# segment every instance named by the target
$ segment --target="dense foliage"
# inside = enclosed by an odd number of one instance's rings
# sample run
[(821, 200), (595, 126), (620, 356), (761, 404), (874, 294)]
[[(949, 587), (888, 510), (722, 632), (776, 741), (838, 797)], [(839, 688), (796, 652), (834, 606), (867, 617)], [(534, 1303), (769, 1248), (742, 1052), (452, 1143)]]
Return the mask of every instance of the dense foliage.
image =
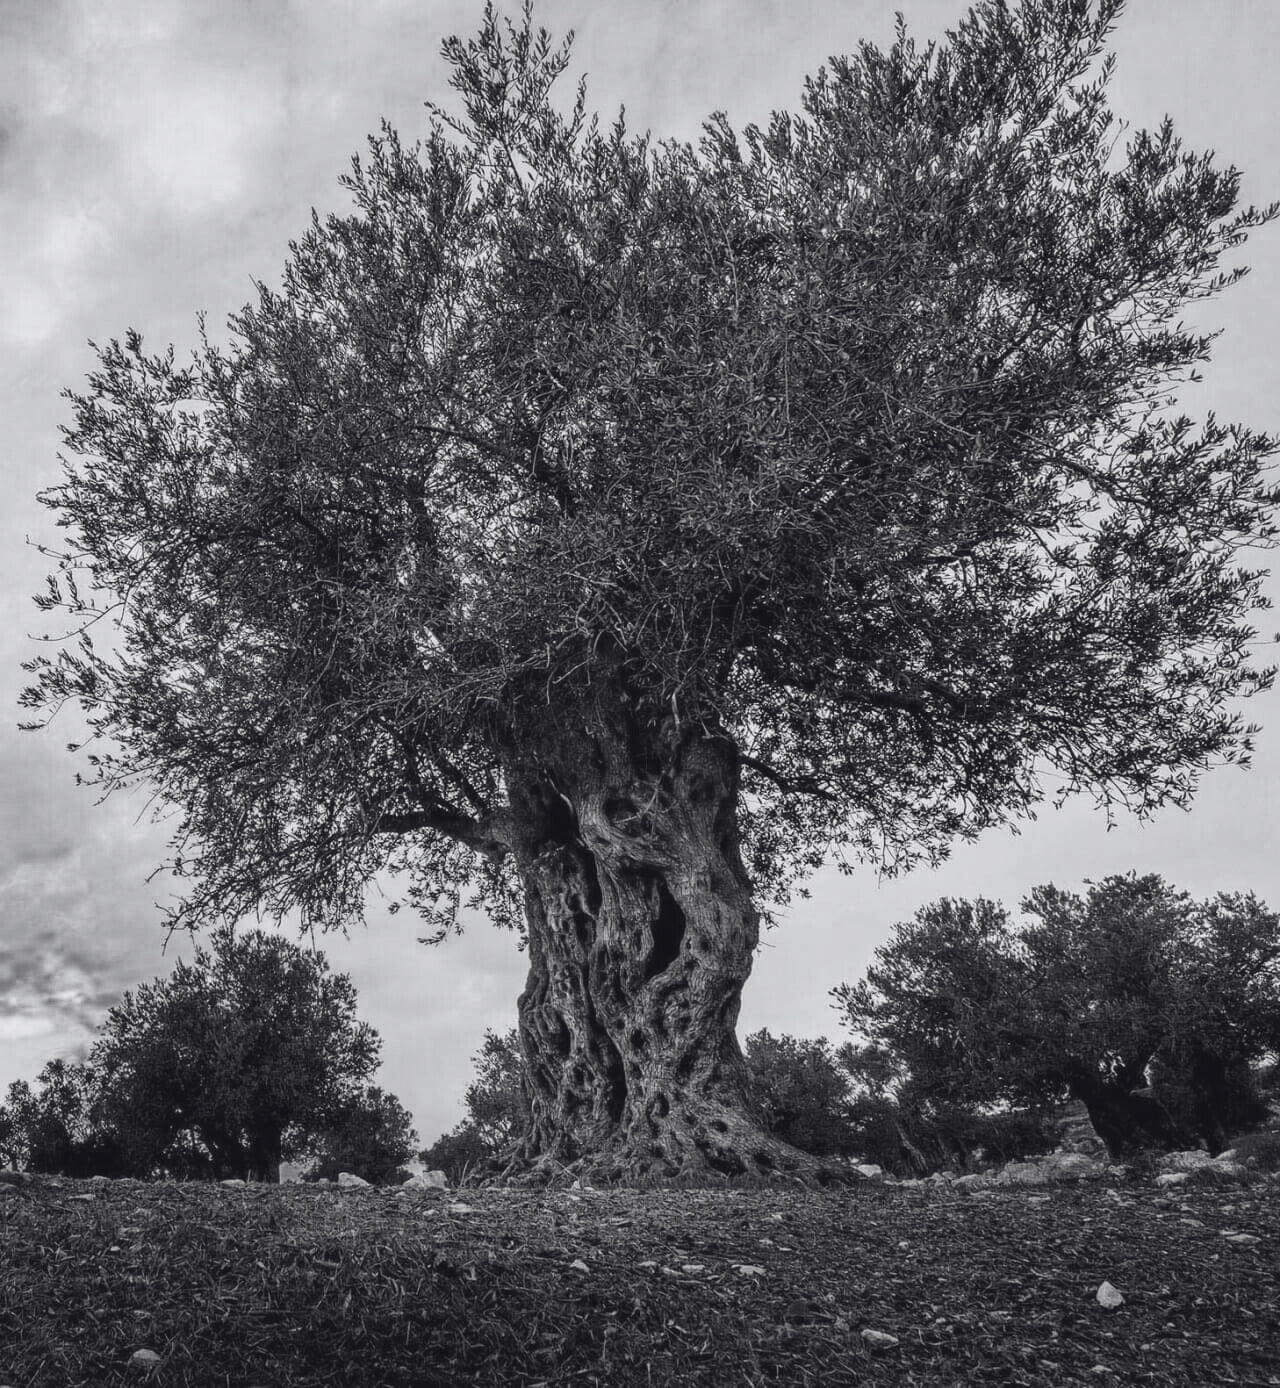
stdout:
[(182, 1132), (194, 1133), (210, 1154), (216, 1174), (273, 1179), (282, 1159), (299, 1155), (305, 1135), (327, 1127), (376, 1067), (381, 1043), (374, 1030), (357, 1019), (355, 990), (348, 976), (331, 974), (323, 955), (302, 949), (281, 935), (224, 928), (213, 934), (211, 952), (197, 947), (192, 963), (179, 962), (169, 977), (131, 991), (110, 1011), (90, 1057), (101, 1075), (103, 1112), (129, 1143), (145, 1148), (155, 1161)]
[(101, 1122), (96, 1109), (96, 1078), (86, 1064), (56, 1059), (47, 1062), (36, 1078), (36, 1089), (23, 1079), (11, 1083), (0, 1111), (0, 1157), (23, 1170), (80, 1177), (99, 1174), (111, 1176), (134, 1174), (118, 1133)]
[(335, 1181), (341, 1172), (348, 1172), (376, 1185), (400, 1183), (409, 1176), (405, 1164), (414, 1154), (417, 1135), (413, 1129), (411, 1117), (395, 1096), (374, 1085), (367, 1085), (364, 1090), (348, 1100), (328, 1126), (310, 1141), (309, 1150), (313, 1160), (301, 1179)]
[(913, 1092), (932, 1104), (1004, 1103), (1035, 1107), (1075, 1098), (1085, 1103), (1095, 1128), (1116, 1156), (1145, 1145), (1187, 1145), (1202, 1139), (1213, 1151), (1266, 1114), (1254, 1088), (1252, 1066), (1280, 1047), (1280, 920), (1252, 895), (1224, 895), (1198, 903), (1153, 875), (1104, 878), (1082, 896), (1047, 886), (1032, 891), (1022, 905), (1027, 918), (1018, 924), (995, 902), (942, 900), (898, 926), (861, 982), (833, 990), (849, 1026), (893, 1058)]
[(430, 891), (452, 892), (476, 848), (500, 858), (513, 754), (545, 759), (535, 709), (617, 675), (639, 728), (668, 714), (733, 740), (741, 754), (754, 876), (763, 887), (839, 842), (876, 856), (913, 855), (1021, 811), (1039, 795), (1035, 765), (1143, 806), (1188, 796), (1199, 767), (1248, 746), (1223, 699), (1257, 686), (1244, 643), (1259, 580), (1236, 566), (1239, 547), (1269, 534), (1265, 436), (1215, 423), (1198, 432), (1166, 404), (1211, 347), (1178, 314), (1238, 277), (1220, 263), (1271, 211), (1236, 210), (1239, 173), (1183, 149), (1168, 125), (1121, 138), (1098, 59), (1119, 0), (983, 0), (939, 48), (864, 46), (807, 82), (801, 111), (737, 133), (715, 116), (697, 146), (652, 142), (551, 98), (570, 55), (526, 22), (508, 32), (490, 10), (478, 38), (445, 44), (462, 113), (442, 112), (420, 147), (384, 130), (344, 180), (355, 209), (316, 221), (293, 247), (282, 283), (231, 319), (232, 346), (207, 346), (189, 366), (146, 353), (136, 333), (105, 347), (67, 438), (67, 477), (44, 496), (68, 540), (45, 602), (82, 624), (111, 611), (122, 643), (34, 661), (33, 710), (79, 700), (95, 729), (92, 761), (107, 788), (144, 776), (184, 814), (175, 852), (192, 877), (182, 914), (198, 919), (295, 906), (324, 924), (357, 915), (364, 882), (389, 861)]
[(464, 1097), (466, 1118), (419, 1154), (425, 1168), (442, 1170), (455, 1183), (465, 1174), (485, 1168), (520, 1139), (527, 1127), (528, 1103), (523, 1077), (524, 1067), (517, 1031), (513, 1028), (502, 1034), (486, 1029), (481, 1049), (471, 1058), (476, 1068), (475, 1079), (468, 1085)]
[(765, 1028), (746, 1037), (744, 1051), (750, 1076), (750, 1095), (760, 1110), (765, 1130), (803, 1150), (819, 1156), (852, 1154), (855, 1148), (848, 1117), (849, 1075), (842, 1070), (826, 1038), (800, 1039), (784, 1034), (776, 1038)]
[(871, 1162), (900, 1177), (921, 1177), (940, 1170), (975, 1170), (990, 1164), (1036, 1156), (1052, 1149), (1057, 1139), (1056, 1114), (1041, 1105), (1017, 1105), (979, 1101), (971, 1093), (952, 1094), (917, 1082), (900, 1060), (876, 1044), (844, 1044), (836, 1054), (850, 1081), (852, 1096), (845, 1112), (853, 1147), (863, 1161)]

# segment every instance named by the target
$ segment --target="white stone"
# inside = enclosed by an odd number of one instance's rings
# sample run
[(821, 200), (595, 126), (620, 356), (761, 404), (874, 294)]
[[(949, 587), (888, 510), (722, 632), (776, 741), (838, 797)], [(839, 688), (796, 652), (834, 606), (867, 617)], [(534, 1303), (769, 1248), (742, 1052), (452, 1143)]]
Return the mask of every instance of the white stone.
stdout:
[(895, 1346), (899, 1343), (898, 1338), (890, 1334), (869, 1328), (864, 1328), (861, 1332), (861, 1337), (868, 1345), (878, 1348), (890, 1348)]
[(993, 1183), (1001, 1185), (1042, 1185), (1047, 1183), (1049, 1179), (1048, 1172), (1035, 1162), (1019, 1162), (1013, 1161), (1006, 1164), (993, 1178)]
[(143, 1348), (136, 1351), (130, 1356), (128, 1363), (131, 1369), (149, 1371), (157, 1367), (161, 1362), (161, 1356), (153, 1350)]
[(1189, 1183), (1198, 1185), (1247, 1184), (1251, 1178), (1251, 1174), (1247, 1167), (1239, 1162), (1215, 1160), (1200, 1165), (1187, 1174)]
[(1115, 1309), (1124, 1303), (1124, 1296), (1108, 1281), (1104, 1281), (1097, 1290), (1096, 1299), (1100, 1305), (1107, 1309)]
[(885, 1173), (882, 1167), (873, 1163), (855, 1164), (854, 1169), (865, 1178), (875, 1180), (885, 1180)]
[(230, 1178), (221, 1181), (219, 1184), (224, 1187), (242, 1187), (247, 1184), (243, 1179), (237, 1178)]
[(1184, 1171), (1163, 1172), (1155, 1177), (1155, 1184), (1159, 1187), (1171, 1187), (1184, 1185), (1187, 1181), (1189, 1172)]
[(1042, 1165), (1051, 1178), (1055, 1180), (1086, 1179), (1099, 1179), (1105, 1174), (1106, 1168), (1104, 1164), (1081, 1153), (1057, 1152), (1045, 1158)]
[(1212, 1163), (1212, 1159), (1207, 1152), (1196, 1150), (1186, 1150), (1163, 1154), (1160, 1160), (1160, 1169), (1167, 1172), (1174, 1171), (1188, 1172)]
[(448, 1185), (446, 1174), (440, 1170), (432, 1170), (415, 1174), (403, 1184), (403, 1189), (446, 1189)]
[(338, 1186), (344, 1188), (359, 1188), (368, 1187), (370, 1183), (357, 1175), (347, 1172), (340, 1172), (338, 1176)]

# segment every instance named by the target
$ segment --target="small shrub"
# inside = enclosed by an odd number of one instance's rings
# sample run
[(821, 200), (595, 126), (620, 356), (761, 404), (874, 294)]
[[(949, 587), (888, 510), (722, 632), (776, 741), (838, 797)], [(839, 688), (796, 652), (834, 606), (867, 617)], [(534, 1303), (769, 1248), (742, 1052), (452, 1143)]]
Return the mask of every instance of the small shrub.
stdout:
[(458, 1186), (471, 1173), (493, 1159), (495, 1152), (485, 1140), (474, 1121), (465, 1120), (420, 1153), (419, 1158), (427, 1170), (442, 1169), (451, 1185)]

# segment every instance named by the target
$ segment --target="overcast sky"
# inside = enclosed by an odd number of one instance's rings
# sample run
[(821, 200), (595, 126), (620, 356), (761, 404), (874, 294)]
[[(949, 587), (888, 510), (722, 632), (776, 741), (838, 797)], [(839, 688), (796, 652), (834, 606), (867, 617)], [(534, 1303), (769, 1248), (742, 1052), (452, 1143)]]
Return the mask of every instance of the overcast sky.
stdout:
[[(0, 1019), (0, 1090), (57, 1056), (79, 1057), (122, 990), (166, 973), (190, 945), (178, 937), (163, 955), (157, 883), (145, 880), (163, 856), (164, 830), (150, 823), (145, 797), (101, 803), (73, 784), (77, 761), (63, 747), (74, 730), (19, 734), (16, 700), (38, 617), (30, 601), (48, 567), (27, 541), (56, 539), (34, 494), (57, 480), (58, 425), (69, 418), (60, 390), (81, 384), (94, 359), (87, 345), (138, 328), (151, 346), (191, 347), (200, 309), (217, 325), (252, 296), (251, 277), (273, 282), (313, 206), (323, 213), (346, 205), (336, 179), (383, 116), (410, 138), (426, 132), (425, 99), (450, 100), (438, 46), (445, 35), (475, 30), (483, 6), (471, 0), (0, 0), (0, 646)], [(996, 897), (1011, 905), (1038, 882), (1070, 887), (1115, 871), (1156, 871), (1197, 895), (1248, 888), (1280, 907), (1280, 693), (1256, 698), (1246, 712), (1261, 727), (1254, 770), (1210, 773), (1191, 812), (1169, 811), (1145, 827), (1125, 818), (1112, 831), (1085, 801), (958, 849), (944, 868), (881, 884), (870, 867), (850, 878), (821, 874), (781, 928), (766, 935), (744, 998), (741, 1029), (841, 1036), (827, 990), (858, 975), (893, 924), (940, 895)], [(963, 15), (963, 0), (541, 0), (536, 17), (557, 35), (577, 29), (576, 66), (589, 74), (592, 104), (608, 116), (625, 103), (632, 128), (692, 138), (706, 114), (723, 107), (738, 127), (779, 107), (796, 109), (804, 75), (864, 37), (885, 44), (898, 7), (917, 37), (935, 37)], [(353, 975), (364, 1016), (384, 1037), (382, 1081), (410, 1108), (424, 1143), (454, 1124), (484, 1029), (511, 1026), (525, 967), (512, 939), (477, 918), (464, 936), (431, 950), (416, 943), (414, 922), (374, 908), (366, 933), (321, 942), (334, 966)], [(1280, 5), (1271, 0), (1132, 0), (1115, 36), (1114, 106), (1136, 128), (1169, 114), (1191, 147), (1209, 147), (1244, 170), (1244, 200), (1264, 204), (1280, 194), (1280, 140), (1273, 60), (1280, 49)], [(1242, 257), (1255, 273), (1204, 320), (1225, 329), (1204, 385), (1185, 399), (1186, 408), (1280, 432), (1274, 324), (1280, 319), (1280, 226), (1256, 235)], [(1270, 640), (1280, 620), (1264, 613), (1260, 636)]]

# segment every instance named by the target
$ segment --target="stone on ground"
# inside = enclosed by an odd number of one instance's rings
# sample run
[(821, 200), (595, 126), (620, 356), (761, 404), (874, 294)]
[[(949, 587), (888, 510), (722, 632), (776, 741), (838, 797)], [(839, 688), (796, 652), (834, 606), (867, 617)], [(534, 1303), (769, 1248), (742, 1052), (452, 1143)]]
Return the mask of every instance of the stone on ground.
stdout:
[(440, 1170), (432, 1170), (418, 1173), (402, 1184), (402, 1189), (410, 1190), (421, 1189), (446, 1189), (448, 1185), (446, 1174)]
[(1107, 1309), (1115, 1309), (1124, 1303), (1124, 1296), (1108, 1281), (1103, 1281), (1097, 1290), (1096, 1299), (1100, 1305)]

